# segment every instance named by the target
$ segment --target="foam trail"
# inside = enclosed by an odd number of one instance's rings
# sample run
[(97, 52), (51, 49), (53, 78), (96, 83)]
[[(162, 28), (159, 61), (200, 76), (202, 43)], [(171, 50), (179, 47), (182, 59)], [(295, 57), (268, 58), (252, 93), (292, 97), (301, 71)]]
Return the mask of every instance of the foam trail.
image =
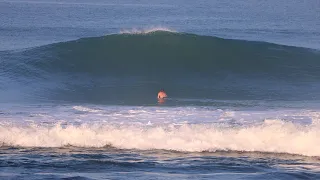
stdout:
[(0, 140), (3, 145), (30, 147), (59, 147), (68, 145), (84, 147), (102, 147), (106, 145), (110, 145), (117, 148), (132, 149), (132, 148), (144, 150), (153, 149), (159, 149), (183, 151), (195, 152), (225, 150), (240, 151), (281, 153), (298, 154), (308, 156), (320, 156), (320, 146), (318, 138), (320, 135), (320, 123), (315, 123), (308, 125), (299, 125), (288, 122), (277, 121), (271, 121), (258, 125), (243, 127), (232, 127), (225, 125), (221, 125), (188, 124), (179, 126), (169, 125), (150, 126), (124, 125), (114, 125), (97, 123), (95, 124), (81, 124), (80, 126), (70, 125), (63, 126), (59, 123), (52, 127), (48, 127), (37, 125), (20, 126), (14, 125), (0, 125)]

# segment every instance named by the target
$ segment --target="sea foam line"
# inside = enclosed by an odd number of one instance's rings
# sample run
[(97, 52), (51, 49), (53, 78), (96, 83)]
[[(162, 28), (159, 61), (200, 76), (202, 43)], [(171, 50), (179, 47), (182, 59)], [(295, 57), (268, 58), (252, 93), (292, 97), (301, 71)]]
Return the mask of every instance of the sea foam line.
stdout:
[(320, 146), (318, 138), (320, 135), (320, 124), (316, 123), (309, 125), (299, 125), (288, 122), (284, 122), (275, 120), (277, 121), (269, 121), (260, 125), (245, 127), (234, 127), (217, 125), (199, 124), (188, 124), (176, 126), (172, 125), (151, 126), (147, 127), (128, 125), (88, 124), (82, 124), (78, 126), (72, 125), (63, 126), (59, 124), (49, 127), (31, 125), (27, 126), (18, 126), (0, 125), (0, 143), (6, 145), (28, 147), (59, 147), (69, 145), (83, 147), (102, 147), (106, 145), (110, 145), (117, 148), (130, 149), (139, 149), (143, 150), (158, 149), (195, 152), (208, 151), (227, 150), (238, 151), (282, 153), (297, 154), (308, 156), (320, 156)]

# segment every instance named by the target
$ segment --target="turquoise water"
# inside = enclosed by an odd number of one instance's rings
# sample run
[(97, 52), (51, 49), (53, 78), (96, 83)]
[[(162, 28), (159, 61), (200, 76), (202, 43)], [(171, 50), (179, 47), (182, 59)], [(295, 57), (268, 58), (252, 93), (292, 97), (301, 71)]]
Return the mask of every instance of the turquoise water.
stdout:
[[(20, 1), (0, 1), (0, 133), (0, 179), (240, 179), (319, 179), (320, 151), (318, 140), (320, 133), (319, 119), (320, 47), (319, 1), (305, 1), (290, 3), (283, 1), (243, 1), (231, 2), (209, 1), (194, 2), (178, 1), (77, 1), (24, 0)], [(157, 91), (164, 88), (170, 98), (160, 102), (156, 99)]]

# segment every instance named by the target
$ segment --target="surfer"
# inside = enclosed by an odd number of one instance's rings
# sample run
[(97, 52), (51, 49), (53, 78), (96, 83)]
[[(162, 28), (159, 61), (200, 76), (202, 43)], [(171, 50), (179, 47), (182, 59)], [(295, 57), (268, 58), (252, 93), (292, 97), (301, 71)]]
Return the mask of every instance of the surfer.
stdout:
[(165, 101), (165, 99), (167, 96), (166, 92), (162, 89), (158, 92), (158, 94), (157, 99), (158, 97), (158, 102), (159, 104), (163, 104)]
[(165, 91), (163, 90), (165, 89), (161, 89), (158, 93), (158, 99), (163, 99), (167, 97), (167, 95)]

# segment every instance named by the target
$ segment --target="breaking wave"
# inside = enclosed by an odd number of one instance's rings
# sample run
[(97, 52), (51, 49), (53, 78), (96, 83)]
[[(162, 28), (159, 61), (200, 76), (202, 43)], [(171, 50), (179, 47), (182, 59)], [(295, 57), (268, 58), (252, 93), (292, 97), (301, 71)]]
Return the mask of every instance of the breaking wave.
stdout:
[(145, 150), (156, 149), (195, 152), (210, 151), (234, 151), (259, 152), (282, 153), (296, 154), (308, 156), (320, 156), (320, 147), (318, 140), (320, 129), (319, 123), (314, 122), (312, 125), (299, 125), (278, 120), (272, 120), (259, 125), (254, 125), (245, 127), (241, 126), (233, 127), (229, 125), (192, 124), (178, 125), (144, 126), (101, 124), (93, 124), (65, 125), (57, 124), (53, 126), (35, 125), (22, 126), (14, 125), (0, 125), (0, 140), (3, 145), (29, 147), (57, 147), (66, 146), (89, 147), (98, 147), (111, 146), (122, 149), (134, 149)]

